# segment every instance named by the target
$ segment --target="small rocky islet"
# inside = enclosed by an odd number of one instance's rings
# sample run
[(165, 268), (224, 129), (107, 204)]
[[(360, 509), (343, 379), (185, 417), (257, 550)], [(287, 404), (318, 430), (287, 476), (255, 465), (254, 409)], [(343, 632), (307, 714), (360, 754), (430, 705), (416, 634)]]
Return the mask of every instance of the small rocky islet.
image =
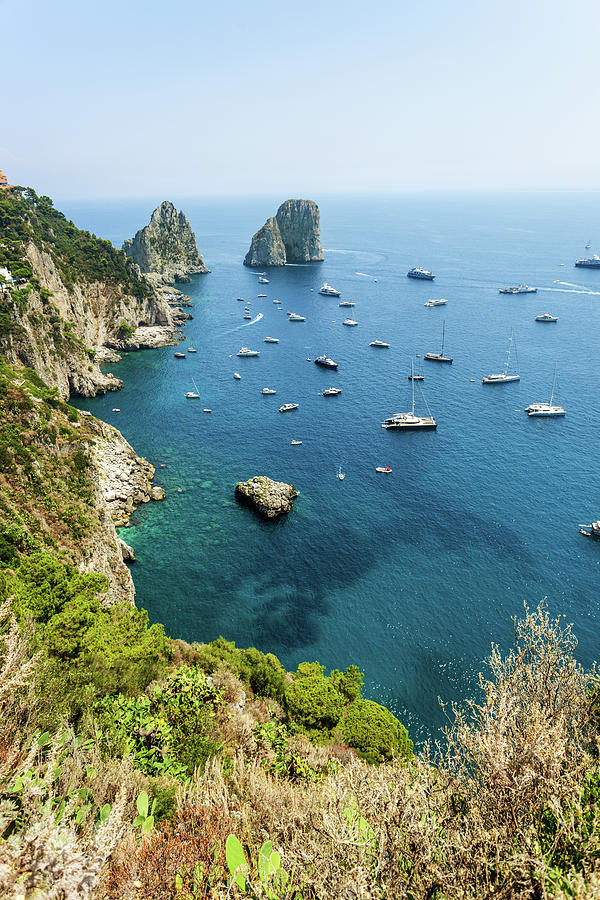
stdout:
[(320, 262), (324, 259), (320, 236), (320, 209), (314, 201), (303, 199), (289, 199), (280, 205), (275, 216), (270, 217), (254, 235), (249, 249), (244, 260), (244, 265), (249, 267), (280, 266), (292, 263)]
[(190, 223), (183, 212), (177, 210), (172, 202), (164, 201), (153, 211), (149, 224), (137, 232), (133, 238), (124, 241), (122, 248), (126, 255), (131, 258), (145, 276), (155, 283), (171, 284), (176, 283), (190, 283), (192, 275), (210, 273), (198, 249), (196, 239)]
[(299, 495), (294, 486), (288, 483), (275, 481), (267, 476), (256, 476), (245, 482), (238, 482), (235, 487), (235, 497), (241, 502), (249, 506), (262, 516), (268, 519), (276, 518), (291, 511), (294, 498)]

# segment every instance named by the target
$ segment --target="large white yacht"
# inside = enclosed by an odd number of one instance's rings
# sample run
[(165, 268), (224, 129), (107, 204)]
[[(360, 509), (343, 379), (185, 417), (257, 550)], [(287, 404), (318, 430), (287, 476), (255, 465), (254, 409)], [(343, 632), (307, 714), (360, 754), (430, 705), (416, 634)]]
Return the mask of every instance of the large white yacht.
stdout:
[(555, 396), (558, 398), (558, 393), (556, 385), (556, 367), (555, 369), (551, 397), (549, 403), (534, 403), (525, 409), (529, 417), (559, 417), (565, 415), (565, 410), (559, 403), (554, 404)]
[(350, 318), (345, 318), (342, 324), (348, 326), (355, 326), (359, 325), (357, 321)]
[(238, 357), (257, 357), (260, 355), (260, 351), (254, 350), (245, 347), (241, 347), (237, 354)]
[(289, 321), (305, 321), (305, 317), (302, 316), (294, 313), (288, 313), (288, 317)]
[(382, 348), (389, 348), (390, 344), (386, 342), (377, 339), (369, 343), (371, 347)]
[[(385, 429), (403, 430), (432, 430), (437, 428), (437, 424), (435, 420), (432, 416), (423, 396), (423, 398), (428, 414), (427, 416), (419, 416), (415, 415), (415, 380), (411, 378), (412, 398), (411, 412), (405, 413), (397, 413), (385, 419), (381, 426)], [(414, 365), (411, 359), (411, 376), (414, 372)]]
[(422, 267), (412, 267), (407, 273), (407, 277), (416, 279), (425, 280), (434, 280), (436, 276), (429, 270)]
[[(509, 340), (505, 362), (504, 371), (500, 373), (491, 374), (482, 378), (482, 384), (493, 384), (520, 381), (516, 344), (513, 327)], [(514, 368), (512, 372), (510, 371), (511, 359), (511, 352), (514, 356)]]
[(425, 302), (424, 305), (426, 307), (434, 307), (443, 305), (447, 303), (447, 299), (441, 298), (439, 299), (431, 299)]
[(329, 296), (339, 297), (341, 292), (330, 285), (326, 281), (320, 288), (318, 293), (322, 295)]

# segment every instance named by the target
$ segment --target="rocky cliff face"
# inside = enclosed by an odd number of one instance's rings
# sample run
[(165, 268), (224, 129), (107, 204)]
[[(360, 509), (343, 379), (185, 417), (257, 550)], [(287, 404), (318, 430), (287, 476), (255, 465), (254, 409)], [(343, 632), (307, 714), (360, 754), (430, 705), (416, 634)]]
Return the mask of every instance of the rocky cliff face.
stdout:
[(210, 272), (199, 252), (194, 234), (189, 222), (182, 211), (178, 211), (170, 201), (164, 201), (154, 210), (149, 224), (137, 232), (134, 238), (124, 241), (122, 249), (139, 267), (142, 272), (150, 276), (154, 281), (166, 283), (187, 282), (192, 274), (204, 274)]
[[(68, 399), (71, 394), (91, 396), (120, 388), (123, 384), (117, 376), (102, 373), (95, 359), (97, 353), (100, 360), (105, 346), (117, 346), (124, 350), (153, 345), (148, 333), (157, 332), (160, 339), (158, 343), (175, 342), (176, 334), (172, 311), (159, 292), (149, 289), (144, 296), (136, 297), (126, 293), (112, 283), (99, 281), (78, 281), (66, 286), (50, 253), (31, 243), (26, 247), (26, 257), (40, 286), (32, 284), (21, 290), (12, 310), (14, 324), (11, 334), (2, 339), (2, 351), (9, 361), (22, 363), (33, 368), (48, 385), (57, 387), (61, 398)], [(145, 343), (135, 336), (145, 334)]]
[(291, 199), (284, 202), (279, 208), (275, 217), (271, 217), (253, 237), (250, 248), (244, 260), (244, 265), (252, 267), (281, 266), (287, 263), (303, 263), (323, 260), (323, 253), (320, 238), (320, 215), (318, 205), (312, 200)]

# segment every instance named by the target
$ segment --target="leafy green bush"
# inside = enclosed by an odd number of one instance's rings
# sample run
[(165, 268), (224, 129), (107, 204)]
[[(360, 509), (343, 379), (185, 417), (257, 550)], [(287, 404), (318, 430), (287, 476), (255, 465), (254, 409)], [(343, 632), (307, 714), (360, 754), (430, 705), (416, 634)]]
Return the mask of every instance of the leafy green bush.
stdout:
[(413, 755), (413, 743), (409, 738), (406, 729), (392, 713), (381, 705), (367, 699), (357, 699), (349, 707), (343, 725), (345, 739), (349, 745), (359, 751), (359, 755), (369, 762), (376, 763), (389, 760), (395, 755), (408, 759)]
[(306, 728), (331, 730), (338, 722), (344, 709), (344, 696), (321, 674), (301, 674), (284, 689), (285, 707), (290, 718)]
[(195, 662), (203, 670), (211, 675), (223, 662), (255, 695), (273, 698), (279, 703), (283, 702), (286, 672), (276, 655), (270, 653), (265, 654), (255, 648), (237, 649), (234, 642), (220, 637), (213, 642), (196, 647)]

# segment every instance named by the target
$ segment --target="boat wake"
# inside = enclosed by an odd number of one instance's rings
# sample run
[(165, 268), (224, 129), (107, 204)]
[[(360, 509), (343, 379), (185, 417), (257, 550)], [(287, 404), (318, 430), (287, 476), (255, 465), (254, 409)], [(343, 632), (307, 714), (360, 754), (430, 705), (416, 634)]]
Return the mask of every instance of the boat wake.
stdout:
[(225, 334), (234, 332), (242, 328), (250, 326), (256, 323), (262, 319), (264, 315), (263, 313), (259, 313), (255, 318), (248, 322), (246, 322), (241, 325), (235, 327), (224, 332)]
[[(551, 292), (568, 293), (577, 294), (592, 295), (596, 295), (600, 296), (600, 291), (595, 291), (583, 289), (578, 286), (575, 286), (569, 289), (549, 287), (539, 289), (542, 290)], [(562, 282), (560, 284), (568, 284)]]
[(375, 278), (375, 276), (368, 273), (360, 272), (359, 273), (358, 271), (353, 274), (360, 276), (372, 278)]

